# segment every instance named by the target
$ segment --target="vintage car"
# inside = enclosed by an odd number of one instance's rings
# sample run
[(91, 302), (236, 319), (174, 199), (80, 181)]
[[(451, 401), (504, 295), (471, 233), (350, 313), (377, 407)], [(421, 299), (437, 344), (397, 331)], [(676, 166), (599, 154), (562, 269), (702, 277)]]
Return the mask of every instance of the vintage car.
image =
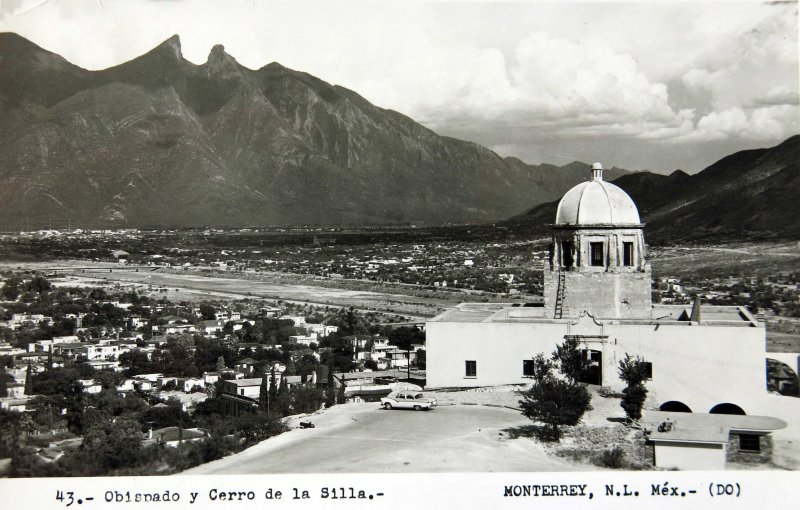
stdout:
[(381, 399), (381, 403), (382, 407), (388, 410), (392, 408), (422, 410), (429, 410), (437, 405), (435, 398), (426, 398), (422, 393), (415, 391), (401, 391), (391, 393), (386, 397)]

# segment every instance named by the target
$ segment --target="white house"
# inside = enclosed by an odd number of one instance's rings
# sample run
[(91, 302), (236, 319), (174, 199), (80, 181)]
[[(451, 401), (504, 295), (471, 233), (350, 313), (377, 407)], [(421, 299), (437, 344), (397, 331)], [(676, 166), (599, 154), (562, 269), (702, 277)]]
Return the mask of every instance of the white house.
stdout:
[(300, 345), (309, 346), (313, 343), (317, 343), (319, 340), (316, 335), (293, 335), (289, 336), (289, 340)]
[(201, 387), (205, 386), (204, 380), (197, 378), (189, 378), (182, 381), (183, 391), (189, 394), (193, 388), (197, 386)]
[(96, 394), (102, 392), (102, 386), (98, 383), (92, 379), (79, 379), (78, 382), (81, 386), (84, 392), (88, 394)]

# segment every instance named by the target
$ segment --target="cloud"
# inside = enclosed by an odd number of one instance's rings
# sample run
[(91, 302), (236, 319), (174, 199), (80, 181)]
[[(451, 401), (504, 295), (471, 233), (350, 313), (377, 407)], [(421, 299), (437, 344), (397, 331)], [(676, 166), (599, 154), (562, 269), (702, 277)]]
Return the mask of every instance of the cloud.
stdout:
[[(535, 124), (564, 132), (607, 134), (611, 133), (641, 136), (654, 126), (674, 128), (684, 125), (689, 111), (670, 108), (667, 85), (649, 80), (639, 69), (633, 56), (600, 44), (585, 44), (539, 31), (530, 34), (517, 44), (509, 61), (500, 50), (492, 48), (455, 48), (430, 50), (423, 37), (415, 46), (425, 56), (415, 63), (418, 72), (404, 77), (401, 70), (383, 77), (395, 87), (366, 87), (366, 94), (380, 104), (398, 104), (403, 111), (435, 128), (465, 122), (505, 123), (512, 127), (515, 123)], [(397, 69), (402, 70), (406, 67), (393, 62)], [(407, 93), (397, 94), (398, 88)]]
[(719, 112), (712, 112), (701, 117), (692, 131), (680, 135), (669, 140), (674, 143), (687, 142), (701, 142), (725, 140), (732, 138), (746, 140), (780, 140), (800, 131), (800, 122), (796, 105), (783, 104), (751, 109), (746, 109), (735, 107)]
[[(654, 78), (643, 67), (639, 57), (597, 39), (571, 38), (539, 29), (518, 41), (511, 51), (504, 53), (494, 48), (460, 47), (435, 47), (422, 32), (412, 41), (407, 41), (407, 49), (420, 58), (413, 64), (419, 72), (403, 76), (386, 69), (380, 86), (364, 88), (366, 95), (380, 104), (392, 105), (435, 129), (463, 131), (467, 124), (481, 124), (495, 131), (520, 127), (544, 129), (554, 134), (582, 136), (622, 136), (678, 143), (733, 139), (754, 140), (779, 140), (798, 132), (798, 119), (796, 6), (788, 6), (731, 29), (732, 21), (719, 34), (699, 23), (688, 38), (693, 41), (708, 35), (699, 54), (672, 67), (695, 103), (678, 108), (672, 104), (667, 83)], [(393, 64), (404, 72), (413, 65)]]
[(715, 59), (707, 59), (703, 67), (694, 67), (683, 74), (682, 81), (690, 91), (710, 93), (709, 107), (697, 120), (692, 132), (679, 134), (671, 142), (700, 141), (713, 141), (729, 139), (756, 140), (780, 140), (800, 131), (800, 116), (798, 82), (798, 64), (797, 9), (796, 5), (783, 5), (768, 16), (741, 28), (730, 38), (719, 40)]

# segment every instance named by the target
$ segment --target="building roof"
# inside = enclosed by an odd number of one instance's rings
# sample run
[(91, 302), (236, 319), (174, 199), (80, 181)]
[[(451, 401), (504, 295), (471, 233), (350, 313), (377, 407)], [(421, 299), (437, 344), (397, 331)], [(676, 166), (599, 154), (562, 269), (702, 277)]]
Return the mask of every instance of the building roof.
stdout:
[(153, 439), (159, 439), (163, 441), (177, 441), (180, 439), (186, 440), (206, 437), (206, 432), (202, 429), (188, 429), (184, 428), (181, 433), (178, 427), (166, 427), (161, 429), (153, 430), (152, 435)]
[(558, 206), (555, 225), (637, 225), (641, 223), (637, 208), (630, 196), (617, 186), (602, 180), (602, 167), (596, 162), (593, 166), (593, 180), (578, 184), (568, 191), (562, 198)]
[[(653, 305), (649, 317), (620, 318), (616, 317), (599, 317), (584, 319), (593, 320), (599, 323), (609, 323), (625, 325), (640, 325), (645, 324), (679, 326), (708, 326), (763, 327), (763, 323), (759, 323), (755, 317), (743, 307), (731, 306), (703, 305), (702, 312), (702, 319), (699, 324), (682, 318), (687, 308), (683, 305), (659, 305)], [(426, 322), (470, 323), (574, 323), (582, 319), (572, 317), (560, 319), (546, 318), (544, 308), (540, 306), (529, 307), (508, 303), (462, 303), (445, 311)]]
[(258, 386), (262, 383), (262, 378), (248, 378), (244, 379), (225, 380), (224, 382), (233, 384), (237, 386), (237, 387), (242, 386)]
[[(653, 429), (649, 438), (655, 442), (678, 442), (723, 444), (728, 442), (730, 432), (761, 433), (767, 433), (785, 428), (788, 424), (784, 421), (773, 417), (742, 415), (650, 411), (645, 413), (643, 421)], [(658, 425), (669, 420), (673, 425), (672, 430), (660, 433), (657, 429)]]

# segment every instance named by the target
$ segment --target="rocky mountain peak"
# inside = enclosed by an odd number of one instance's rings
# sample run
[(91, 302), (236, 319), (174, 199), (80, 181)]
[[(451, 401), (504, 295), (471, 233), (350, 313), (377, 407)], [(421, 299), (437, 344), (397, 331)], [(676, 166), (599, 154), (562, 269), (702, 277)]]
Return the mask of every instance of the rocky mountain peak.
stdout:
[(212, 47), (207, 60), (207, 64), (210, 74), (226, 74), (237, 73), (239, 70), (239, 65), (235, 58), (228, 54), (222, 44), (217, 44)]
[(163, 42), (160, 46), (165, 49), (171, 50), (174, 54), (176, 58), (182, 58), (182, 54), (181, 43), (179, 35), (175, 34)]

